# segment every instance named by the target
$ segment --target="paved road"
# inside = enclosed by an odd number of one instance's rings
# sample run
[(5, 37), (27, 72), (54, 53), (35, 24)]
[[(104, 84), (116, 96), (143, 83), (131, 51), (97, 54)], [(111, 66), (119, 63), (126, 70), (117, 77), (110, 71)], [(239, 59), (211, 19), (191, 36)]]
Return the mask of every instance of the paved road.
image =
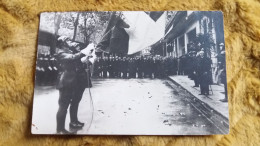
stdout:
[[(93, 101), (94, 108), (90, 99), (89, 89), (85, 90), (84, 95), (79, 108), (79, 120), (87, 122), (87, 123), (82, 130), (78, 131), (78, 134), (87, 134), (102, 135), (106, 134), (147, 135), (173, 135), (192, 135), (197, 134), (201, 135), (210, 134), (218, 134), (225, 133), (227, 129), (223, 124), (219, 115), (202, 103), (179, 86), (175, 85), (170, 80), (150, 79), (93, 79), (93, 88), (90, 89)], [(33, 120), (32, 133), (55, 133), (55, 129), (56, 125), (55, 120), (57, 109), (58, 92), (51, 87), (40, 87), (35, 91), (35, 95), (37, 95), (34, 100)], [(66, 119), (66, 126), (69, 122), (69, 118)]]

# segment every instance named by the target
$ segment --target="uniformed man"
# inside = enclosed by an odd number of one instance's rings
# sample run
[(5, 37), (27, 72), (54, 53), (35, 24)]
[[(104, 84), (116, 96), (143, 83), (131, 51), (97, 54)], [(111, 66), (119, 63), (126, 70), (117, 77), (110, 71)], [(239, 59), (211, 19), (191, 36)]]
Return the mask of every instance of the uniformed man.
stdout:
[(113, 57), (111, 57), (109, 68), (110, 68), (111, 73), (109, 73), (109, 77), (112, 78), (116, 77), (115, 76), (115, 72), (116, 66), (115, 67), (116, 62), (115, 64), (115, 58)]
[(143, 61), (142, 57), (139, 57), (137, 60), (137, 66), (138, 78), (143, 78)]
[(94, 66), (93, 69), (93, 77), (99, 77), (99, 72), (100, 68), (99, 70), (100, 66), (100, 59), (98, 56), (95, 60)]
[(113, 70), (114, 68), (114, 74), (116, 78), (119, 78), (119, 72), (120, 66), (119, 65), (120, 63), (119, 58), (117, 55), (114, 60), (114, 65)]
[(108, 66), (109, 66), (108, 57), (104, 57), (102, 66), (103, 76), (105, 78), (107, 78)]
[(156, 57), (154, 61), (156, 61), (154, 63), (155, 65), (154, 78), (160, 78), (160, 64), (161, 66), (159, 57)]
[(122, 64), (122, 58), (120, 57), (118, 57), (117, 62), (117, 66), (116, 64), (117, 70), (117, 77), (120, 78), (122, 77), (122, 73), (123, 69)]
[(109, 78), (112, 78), (113, 77), (113, 73), (112, 62), (112, 57), (111, 55), (108, 59), (108, 70)]
[(151, 64), (151, 68), (153, 76), (153, 78), (156, 78), (156, 57), (152, 57), (151, 60), (152, 58), (151, 62), (152, 60)]
[(135, 78), (134, 73), (135, 75), (135, 69), (136, 67), (134, 65), (134, 60), (135, 59), (131, 58), (129, 60), (128, 70), (129, 68), (129, 78)]
[(103, 69), (104, 65), (104, 59), (100, 57), (100, 61), (99, 70), (99, 77), (103, 77), (103, 73), (104, 67)]
[(143, 77), (146, 78), (148, 74), (148, 61), (146, 56), (145, 58), (144, 56), (142, 65), (143, 71)]
[(56, 128), (58, 134), (73, 134), (65, 129), (65, 121), (68, 107), (70, 106), (70, 123), (69, 125), (70, 129), (81, 129), (84, 125), (84, 123), (80, 122), (77, 115), (78, 111), (78, 107), (83, 95), (85, 88), (90, 88), (92, 85), (90, 79), (90, 71), (84, 69), (87, 69), (84, 63), (88, 63), (85, 61), (88, 60), (94, 48), (94, 45), (90, 45), (86, 48), (81, 51), (73, 47), (73, 51), (71, 46), (71, 42), (66, 36), (62, 36), (58, 38), (57, 46), (59, 50), (56, 57), (58, 62), (60, 66), (60, 73), (58, 79), (57, 88), (59, 91), (59, 98), (58, 102), (59, 104), (59, 108), (56, 116), (57, 122), (57, 130)]
[(192, 87), (199, 87), (198, 71), (198, 67), (197, 69), (198, 64), (198, 60), (199, 58), (198, 57), (200, 56), (196, 57), (196, 52), (194, 51), (192, 52), (191, 61), (191, 79), (194, 80), (194, 86)]
[(123, 57), (122, 61), (121, 62), (121, 68), (122, 76), (125, 80), (127, 77), (128, 63), (128, 61), (126, 57)]

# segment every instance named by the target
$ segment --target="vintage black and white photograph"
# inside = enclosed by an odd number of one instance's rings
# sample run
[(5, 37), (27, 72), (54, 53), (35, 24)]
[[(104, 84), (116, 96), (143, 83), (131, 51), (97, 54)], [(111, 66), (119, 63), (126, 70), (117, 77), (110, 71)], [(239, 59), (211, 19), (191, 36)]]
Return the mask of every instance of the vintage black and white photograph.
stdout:
[(80, 12), (47, 12), (41, 13), (38, 35), (37, 54), (35, 69), (35, 83), (33, 105), (31, 133), (36, 134), (101, 135), (202, 135), (229, 134), (228, 98), (227, 93), (226, 66), (223, 15), (221, 11), (85, 11)]

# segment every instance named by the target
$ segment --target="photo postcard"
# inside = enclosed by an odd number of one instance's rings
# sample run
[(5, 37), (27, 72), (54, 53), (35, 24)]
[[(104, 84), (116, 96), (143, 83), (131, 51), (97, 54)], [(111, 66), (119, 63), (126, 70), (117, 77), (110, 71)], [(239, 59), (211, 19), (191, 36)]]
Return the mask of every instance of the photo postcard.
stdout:
[(225, 46), (223, 23), (223, 15), (221, 11), (88, 11), (82, 12), (41, 12), (39, 25), (33, 106), (31, 130), (32, 134), (99, 135), (206, 135), (229, 134), (229, 122), (227, 88), (226, 71)]

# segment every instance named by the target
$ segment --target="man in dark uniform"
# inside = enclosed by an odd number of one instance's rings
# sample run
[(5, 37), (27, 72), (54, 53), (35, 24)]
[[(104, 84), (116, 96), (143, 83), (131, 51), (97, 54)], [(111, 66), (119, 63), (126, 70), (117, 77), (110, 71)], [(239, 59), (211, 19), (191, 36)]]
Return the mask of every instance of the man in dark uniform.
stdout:
[(109, 77), (112, 78), (116, 77), (115, 76), (115, 72), (116, 66), (115, 67), (116, 63), (114, 62), (116, 62), (114, 57), (111, 57), (110, 64), (111, 75), (109, 72)]
[(200, 95), (204, 95), (209, 94), (209, 86), (210, 82), (211, 78), (210, 80), (211, 66), (212, 62), (210, 58), (206, 57), (204, 51), (202, 51), (199, 53), (200, 57), (198, 60), (198, 73), (199, 81), (200, 85), (201, 93)]
[(134, 78), (137, 78), (138, 76), (138, 57), (133, 58), (134, 60), (133, 59), (134, 63)]
[(165, 77), (165, 59), (162, 57), (159, 58), (158, 70), (159, 74), (159, 78), (161, 79)]
[(114, 74), (116, 78), (119, 78), (119, 73), (120, 65), (119, 67), (120, 62), (118, 56), (116, 56), (114, 60)]
[(123, 75), (122, 76), (125, 80), (127, 77), (128, 63), (128, 61), (126, 57), (123, 57), (122, 61), (121, 62), (121, 66), (120, 64), (122, 73)]
[(100, 73), (100, 59), (98, 56), (95, 60), (95, 61), (93, 69), (93, 77), (99, 77)]
[(187, 67), (186, 72), (188, 76), (188, 78), (193, 79), (193, 76), (192, 67), (193, 60), (192, 56), (193, 58), (192, 54), (193, 55), (191, 51), (187, 54), (187, 62), (186, 63)]
[(161, 78), (159, 77), (160, 75), (160, 61), (159, 57), (156, 57), (154, 61), (155, 66), (154, 77), (155, 78)]
[[(58, 62), (60, 66), (60, 73), (58, 79), (57, 88), (59, 91), (59, 108), (56, 116), (57, 122), (57, 130), (56, 128), (58, 134), (73, 134), (65, 129), (65, 121), (68, 107), (70, 106), (70, 123), (69, 125), (70, 129), (81, 129), (85, 124), (79, 121), (77, 116), (79, 103), (81, 101), (83, 93), (86, 88), (90, 88), (92, 85), (90, 79), (90, 72), (85, 70), (85, 65), (82, 61), (82, 59), (86, 58), (85, 56), (89, 57), (94, 48), (94, 45), (90, 46), (90, 45), (86, 48), (80, 51), (75, 49), (75, 47), (73, 51), (70, 45), (70, 41), (66, 36), (62, 36), (58, 38), (57, 45), (59, 49), (56, 57)], [(86, 60), (89, 58), (85, 59)]]
[(176, 74), (177, 70), (177, 59), (176, 59), (171, 56), (170, 59), (170, 75), (176, 75), (177, 73)]
[(102, 69), (103, 73), (103, 77), (106, 78), (107, 78), (108, 67), (109, 63), (108, 65), (109, 61), (108, 63), (108, 57), (104, 57), (103, 62)]
[(117, 64), (116, 68), (117, 66), (117, 77), (120, 78), (123, 76), (121, 74), (123, 70), (122, 63), (122, 58), (120, 57), (118, 57)]
[(108, 70), (109, 78), (112, 78), (113, 76), (113, 70), (112, 61), (112, 57), (111, 55), (108, 59)]
[(139, 58), (138, 58), (137, 62), (137, 66), (138, 78), (143, 78), (143, 58), (141, 57)]
[(193, 81), (194, 79), (194, 86), (192, 87), (199, 87), (198, 71), (198, 61), (200, 56), (197, 56), (196, 58), (196, 52), (194, 52), (196, 51), (192, 52), (191, 63), (191, 73), (192, 71), (191, 77)]
[(152, 58), (151, 62), (152, 60), (151, 64), (151, 68), (153, 76), (153, 78), (156, 78), (156, 57), (152, 57)]
[(136, 78), (136, 72), (135, 59), (134, 58), (130, 58), (129, 63), (129, 78)]
[(104, 65), (104, 59), (100, 57), (100, 61), (99, 59), (100, 63), (99, 68), (99, 77), (103, 77), (103, 71), (104, 67), (103, 69)]
[(148, 69), (147, 67), (148, 71), (148, 77), (151, 78), (152, 78), (153, 70), (153, 61), (152, 57), (148, 57), (148, 61), (147, 59), (148, 63)]
[(147, 57), (144, 57), (143, 60), (142, 67), (143, 65), (142, 69), (143, 67), (143, 77), (146, 78), (148, 74), (148, 62)]

